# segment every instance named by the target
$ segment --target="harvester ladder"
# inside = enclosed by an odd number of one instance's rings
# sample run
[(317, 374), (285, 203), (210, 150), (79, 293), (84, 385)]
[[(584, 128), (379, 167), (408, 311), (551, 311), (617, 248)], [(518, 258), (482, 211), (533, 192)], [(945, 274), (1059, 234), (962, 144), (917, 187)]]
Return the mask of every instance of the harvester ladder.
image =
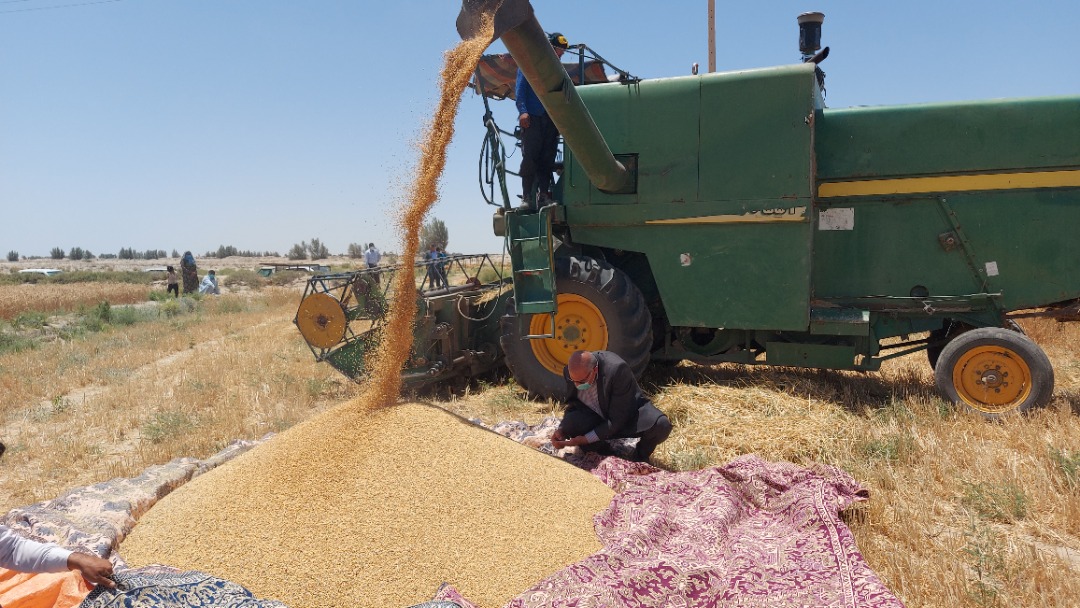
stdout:
[(525, 338), (550, 338), (554, 336), (554, 320), (556, 310), (553, 241), (551, 231), (551, 215), (554, 205), (548, 205), (535, 212), (510, 211), (506, 213), (507, 229), (506, 236), (513, 270), (512, 277), (514, 288), (515, 311), (522, 329), (528, 329), (533, 314), (549, 314), (551, 331), (546, 334), (526, 335)]

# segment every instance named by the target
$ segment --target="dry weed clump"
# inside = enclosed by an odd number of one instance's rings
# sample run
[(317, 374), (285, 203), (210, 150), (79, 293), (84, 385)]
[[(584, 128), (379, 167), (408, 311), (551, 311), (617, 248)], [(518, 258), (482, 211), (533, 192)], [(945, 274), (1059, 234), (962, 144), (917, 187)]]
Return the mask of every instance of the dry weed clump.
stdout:
[(106, 301), (113, 305), (130, 304), (146, 301), (150, 290), (146, 285), (119, 283), (42, 284), (26, 283), (15, 285), (0, 285), (0, 319), (10, 320), (21, 314), (32, 311), (49, 313), (62, 312), (72, 312)]
[(352, 402), (324, 413), (173, 492), (145, 515), (121, 548), (121, 555), (134, 564), (162, 563), (211, 572), (247, 586), (262, 597), (275, 598), (297, 608), (409, 606), (429, 599), (445, 580), (482, 606), (499, 606), (548, 575), (600, 549), (592, 525), (593, 515), (607, 506), (613, 492), (592, 475), (471, 424), (433, 406), (413, 404), (370, 410)]

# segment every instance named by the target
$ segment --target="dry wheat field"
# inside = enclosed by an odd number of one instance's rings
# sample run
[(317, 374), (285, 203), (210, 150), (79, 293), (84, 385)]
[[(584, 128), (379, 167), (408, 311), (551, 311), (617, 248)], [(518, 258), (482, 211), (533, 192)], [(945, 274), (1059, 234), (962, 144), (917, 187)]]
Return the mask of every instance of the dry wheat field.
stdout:
[[(936, 393), (930, 369), (921, 353), (888, 362), (881, 372), (871, 374), (688, 364), (648, 370), (641, 382), (676, 428), (654, 457), (658, 466), (682, 470), (717, 465), (746, 452), (802, 464), (822, 462), (841, 466), (870, 490), (871, 498), (845, 515), (869, 564), (908, 606), (1080, 606), (1080, 325), (1028, 320), (1022, 326), (1049, 353), (1058, 383), (1051, 405), (1030, 415), (991, 424), (950, 406)], [(13, 327), (10, 317), (0, 321), (3, 335), (19, 334), (21, 346), (0, 350), (0, 438), (9, 448), (0, 463), (0, 510), (52, 498), (72, 487), (138, 474), (143, 468), (182, 456), (205, 458), (235, 439), (250, 439), (286, 429), (354, 398), (360, 389), (326, 366), (316, 364), (291, 322), (303, 285), (231, 285), (225, 273), (222, 297), (138, 304), (133, 314), (121, 314), (126, 295), (103, 285), (96, 295), (112, 302), (111, 319), (79, 326), (77, 304), (53, 306), (40, 325)], [(515, 419), (531, 422), (559, 412), (558, 404), (530, 400), (506, 377), (491, 377), (454, 394), (437, 391), (417, 398), (457, 414), (492, 422)], [(0, 301), (14, 296), (0, 285)], [(23, 298), (21, 314), (35, 308)], [(164, 291), (164, 285), (149, 285), (144, 291)]]

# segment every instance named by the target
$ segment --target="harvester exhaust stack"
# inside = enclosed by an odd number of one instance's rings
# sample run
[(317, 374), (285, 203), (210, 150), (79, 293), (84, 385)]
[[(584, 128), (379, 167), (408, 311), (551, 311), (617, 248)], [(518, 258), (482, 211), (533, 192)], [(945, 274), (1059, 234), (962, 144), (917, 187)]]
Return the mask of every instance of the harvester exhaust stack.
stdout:
[(633, 174), (615, 158), (576, 90), (533, 12), (533, 8), (528, 0), (464, 0), (457, 21), (457, 29), (463, 40), (472, 38), (482, 31), (484, 19), (494, 11), (494, 32), (492, 40), (500, 38), (523, 73), (584, 170), (599, 190), (611, 193), (629, 193), (635, 191), (636, 186)]

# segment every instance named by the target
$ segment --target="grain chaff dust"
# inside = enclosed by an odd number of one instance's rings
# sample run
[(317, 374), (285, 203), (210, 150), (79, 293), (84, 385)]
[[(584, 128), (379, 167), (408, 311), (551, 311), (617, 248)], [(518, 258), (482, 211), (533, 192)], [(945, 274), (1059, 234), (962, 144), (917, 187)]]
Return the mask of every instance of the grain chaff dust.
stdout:
[[(390, 308), (366, 388), (360, 397), (295, 427), (259, 447), (176, 490), (144, 515), (119, 551), (132, 565), (165, 564), (179, 568), (201, 570), (242, 584), (261, 597), (280, 600), (295, 608), (407, 606), (429, 600), (442, 582), (449, 582), (481, 606), (499, 606), (546, 576), (599, 550), (592, 517), (608, 505), (613, 492), (589, 473), (482, 429), (431, 405), (397, 404), (401, 387), (400, 372), (411, 347), (417, 292), (411, 272), (398, 272), (394, 279)], [(405, 260), (415, 259), (420, 224), (434, 202), (461, 94), (492, 34), (489, 19), (486, 32), (448, 52), (441, 76), (441, 97), (424, 141), (418, 173), (398, 222)]]

